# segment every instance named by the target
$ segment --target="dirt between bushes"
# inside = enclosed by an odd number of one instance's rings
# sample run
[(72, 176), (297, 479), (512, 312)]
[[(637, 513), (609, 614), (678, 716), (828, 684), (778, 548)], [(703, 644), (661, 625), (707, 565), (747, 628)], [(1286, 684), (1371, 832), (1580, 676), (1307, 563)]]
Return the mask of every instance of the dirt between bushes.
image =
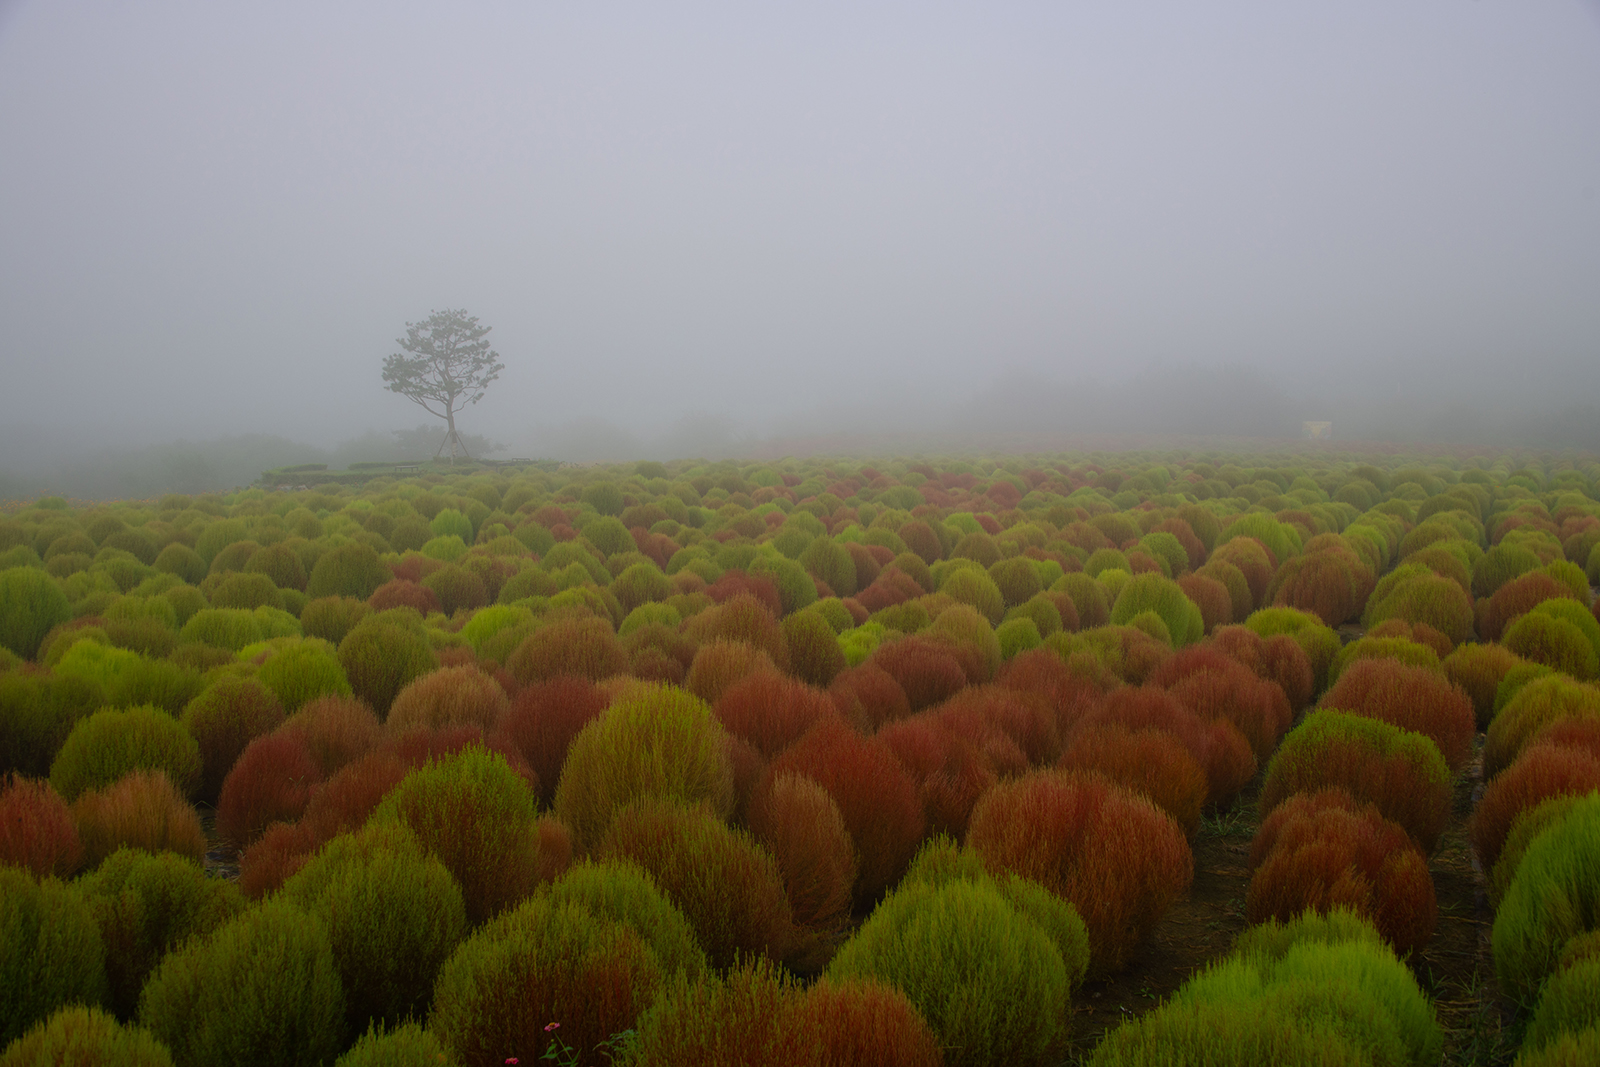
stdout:
[[(1073, 997), (1072, 1044), (1066, 1063), (1084, 1063), (1104, 1034), (1125, 1020), (1155, 1008), (1193, 974), (1226, 953), (1245, 926), (1245, 896), (1250, 878), (1248, 851), (1259, 821), (1256, 804), (1262, 778), (1259, 773), (1227, 813), (1208, 815), (1192, 844), (1195, 862), (1193, 888), (1168, 913), (1120, 974), (1086, 983)], [(1409, 963), (1421, 987), (1433, 998), (1445, 1039), (1445, 1065), (1503, 1065), (1514, 1059), (1524, 1019), (1496, 989), (1490, 939), (1493, 913), (1468, 846), (1466, 825), (1480, 791), (1481, 754), (1457, 781), (1451, 823), (1430, 863), (1438, 904), (1438, 924), (1432, 940)]]

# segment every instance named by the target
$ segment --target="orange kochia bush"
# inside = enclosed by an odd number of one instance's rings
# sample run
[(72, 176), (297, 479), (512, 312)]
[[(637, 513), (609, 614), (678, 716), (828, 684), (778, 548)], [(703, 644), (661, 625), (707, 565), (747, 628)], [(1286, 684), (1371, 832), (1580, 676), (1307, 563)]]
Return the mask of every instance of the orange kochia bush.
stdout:
[(1247, 918), (1253, 924), (1274, 920), (1284, 922), (1307, 910), (1323, 914), (1340, 907), (1351, 908), (1371, 920), (1381, 934), (1402, 955), (1421, 947), (1433, 933), (1437, 915), (1435, 892), (1426, 859), (1402, 827), (1385, 819), (1374, 805), (1358, 803), (1346, 790), (1336, 788), (1309, 794), (1297, 794), (1273, 810), (1262, 823), (1253, 842), (1250, 859), (1254, 873), (1246, 897)]
[(1437, 744), (1452, 773), (1458, 773), (1471, 757), (1476, 720), (1471, 698), (1439, 671), (1407, 665), (1389, 658), (1358, 659), (1348, 666), (1318, 704), (1376, 718), (1429, 737)]
[(1096, 773), (1042, 770), (997, 785), (984, 796), (973, 813), (967, 840), (991, 871), (1009, 871), (1034, 880), (1074, 904), (1088, 928), (1092, 969), (1102, 973), (1120, 969), (1132, 949), (1188, 888), (1193, 876), (1193, 859), (1181, 828), (1167, 813), (1145, 798), (1115, 785), (1110, 779)]
[(1106, 723), (1114, 723), (1130, 730), (1156, 729), (1172, 734), (1186, 747), (1207, 775), (1207, 803), (1222, 803), (1236, 795), (1253, 776), (1258, 765), (1248, 741), (1232, 722), (1222, 718), (1207, 720), (1197, 715), (1168, 692), (1153, 686), (1114, 689), (1096, 709), (1085, 713), (1079, 718), (1078, 729), (1087, 729)]

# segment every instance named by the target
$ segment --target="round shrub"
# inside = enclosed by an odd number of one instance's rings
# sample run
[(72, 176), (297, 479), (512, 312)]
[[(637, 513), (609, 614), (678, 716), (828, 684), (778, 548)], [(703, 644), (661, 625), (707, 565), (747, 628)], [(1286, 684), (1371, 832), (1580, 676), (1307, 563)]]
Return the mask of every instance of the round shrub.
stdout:
[(348, 542), (325, 551), (317, 560), (310, 574), (304, 591), (311, 600), (327, 597), (352, 597), (364, 601), (393, 576), (371, 546), (358, 542)]
[(72, 814), (83, 846), (86, 865), (92, 869), (122, 846), (136, 847), (152, 853), (167, 851), (198, 861), (204, 856), (207, 845), (198, 814), (161, 771), (134, 771), (107, 787), (85, 791), (72, 805)]
[(1092, 967), (1100, 974), (1120, 969), (1128, 953), (1151, 929), (1192, 880), (1193, 860), (1180, 825), (1148, 799), (1123, 789), (1097, 773), (1040, 770), (996, 785), (978, 802), (969, 825), (968, 842), (990, 871), (1007, 871), (1035, 881), (1074, 904), (1089, 931)]
[(119, 849), (79, 883), (98, 923), (105, 949), (109, 995), (106, 1004), (122, 1018), (133, 1018), (141, 991), (152, 970), (166, 954), (190, 938), (207, 934), (240, 913), (246, 904), (234, 884), (208, 876), (198, 862), (170, 853), (152, 854), (134, 847)]
[(761, 955), (783, 960), (795, 942), (792, 914), (778, 867), (771, 854), (744, 831), (734, 830), (704, 806), (688, 807), (672, 799), (646, 798), (619, 808), (595, 851), (598, 858), (631, 861), (646, 870), (687, 919), (712, 965), (725, 970), (742, 955)]
[(552, 802), (571, 741), (585, 725), (599, 715), (609, 702), (609, 696), (587, 679), (566, 676), (528, 686), (520, 690), (500, 716), (495, 735), (509, 742), (521, 754), (537, 777), (542, 800), (547, 804)]
[(228, 772), (251, 740), (269, 732), (283, 722), (284, 710), (276, 695), (256, 677), (222, 674), (185, 707), (180, 719), (182, 725), (197, 742), (202, 762), (201, 784), (197, 794), (200, 799), (213, 803)]
[(1600, 754), (1580, 748), (1548, 743), (1531, 744), (1506, 770), (1488, 783), (1473, 813), (1469, 828), (1469, 835), (1482, 867), (1493, 872), (1513, 826), (1520, 816), (1548, 799), (1561, 796), (1581, 796), (1600, 788)]
[(204, 558), (187, 546), (179, 542), (174, 542), (165, 546), (155, 557), (153, 565), (158, 571), (175, 575), (190, 585), (198, 585), (207, 575), (208, 565)]
[(37, 879), (53, 875), (65, 877), (74, 873), (83, 861), (84, 850), (69, 807), (47, 782), (7, 776), (0, 785), (0, 865), (28, 869)]
[(1194, 606), (1174, 581), (1153, 571), (1130, 577), (1117, 596), (1111, 612), (1111, 625), (1126, 625), (1143, 612), (1154, 612), (1166, 627), (1174, 645), (1180, 647), (1203, 637), (1203, 622)]
[(510, 1057), (535, 1063), (557, 1039), (586, 1059), (596, 1055), (611, 1035), (632, 1029), (640, 1013), (655, 1000), (664, 978), (656, 954), (637, 933), (621, 923), (597, 915), (575, 903), (559, 903), (543, 894), (526, 901), (476, 932), (459, 946), (439, 973), (428, 1026), (455, 1059), (467, 1067), (497, 1067)]
[(208, 608), (197, 611), (184, 625), (179, 634), (179, 642), (203, 644), (236, 652), (265, 638), (261, 623), (253, 611), (240, 608)]
[(1390, 619), (1400, 619), (1414, 624), (1423, 623), (1445, 635), (1454, 646), (1467, 640), (1473, 635), (1474, 615), (1472, 599), (1458, 584), (1430, 570), (1406, 578), (1387, 589), (1374, 592), (1363, 615), (1363, 623), (1370, 628)]
[(264, 605), (279, 608), (283, 608), (283, 598), (279, 589), (268, 576), (261, 574), (232, 573), (209, 589), (209, 600), (214, 608), (253, 610)]
[(0, 673), (0, 770), (38, 777), (46, 776), (51, 762), (68, 734), (81, 717), (104, 704), (105, 693), (99, 683), (89, 679), (13, 671)]
[(21, 869), (0, 865), (0, 1049), (61, 1006), (73, 1003), (100, 1004), (106, 997), (105, 953), (102, 938), (90, 907), (79, 888), (48, 878), (40, 882)]
[(292, 589), (303, 593), (309, 580), (304, 564), (299, 555), (288, 545), (281, 542), (260, 548), (250, 556), (243, 569), (244, 574), (265, 574), (279, 589)]
[(1479, 644), (1470, 642), (1457, 647), (1440, 664), (1446, 676), (1466, 693), (1473, 702), (1477, 729), (1485, 730), (1493, 717), (1497, 688), (1507, 672), (1522, 660), (1499, 644)]
[(1539, 732), (1548, 726), (1566, 719), (1600, 719), (1600, 688), (1578, 683), (1557, 673), (1534, 678), (1521, 686), (1489, 724), (1483, 749), (1483, 776), (1490, 780), (1511, 764)]
[(372, 610), (365, 602), (352, 597), (326, 597), (307, 602), (298, 615), (306, 636), (318, 637), (338, 645), (356, 624)]
[(1365, 715), (1426, 736), (1435, 742), (1453, 774), (1459, 772), (1471, 757), (1477, 720), (1469, 697), (1438, 671), (1404, 664), (1388, 659), (1367, 659), (1352, 663), (1322, 698), (1319, 706)]
[(1541, 984), (1556, 970), (1562, 952), (1572, 938), (1592, 930), (1600, 910), (1600, 796), (1591, 795), (1577, 801), (1565, 815), (1547, 828), (1530, 844), (1497, 913), (1493, 930), (1493, 949), (1497, 975), (1502, 989), (1531, 1003)]
[(314, 699), (325, 696), (350, 697), (353, 692), (338, 659), (335, 647), (326, 641), (310, 638), (279, 646), (258, 669), (256, 677), (275, 694), (285, 710), (292, 713)]
[(122, 710), (104, 709), (80, 721), (67, 737), (51, 766), (50, 780), (57, 793), (69, 803), (86, 790), (109, 785), (133, 770), (161, 770), (186, 795), (192, 795), (200, 783), (201, 759), (197, 743), (172, 715), (149, 705)]
[[(1538, 1003), (1524, 1036), (1520, 1063), (1531, 1058), (1528, 1054), (1541, 1051), (1560, 1041), (1564, 1035), (1577, 1035), (1590, 1031), (1593, 1051), (1588, 1058), (1600, 1053), (1600, 1022), (1600, 954), (1595, 933), (1587, 933), (1570, 941), (1557, 968), (1540, 992)], [(1585, 1061), (1573, 1058), (1574, 1064)]]
[(557, 814), (572, 828), (580, 844), (590, 848), (600, 840), (617, 810), (635, 800), (647, 798), (673, 799), (688, 803), (707, 801), (719, 815), (727, 816), (733, 806), (733, 780), (724, 731), (705, 702), (680, 689), (646, 687), (606, 708), (577, 734), (569, 748), (553, 803)]
[(303, 813), (315, 786), (323, 779), (322, 771), (302, 733), (281, 730), (271, 734), (256, 738), (249, 743), (224, 780), (217, 803), (216, 828), (219, 835), (237, 848), (244, 848), (261, 836), (274, 821), (293, 822)]
[(837, 805), (860, 859), (854, 894), (855, 905), (862, 910), (872, 905), (900, 876), (913, 857), (923, 835), (925, 819), (917, 787), (891, 748), (881, 740), (864, 738), (835, 715), (819, 720), (802, 738), (772, 760), (767, 773), (774, 780), (788, 772), (808, 777), (825, 788)]
[(1254, 871), (1246, 897), (1246, 916), (1253, 925), (1272, 919), (1285, 922), (1308, 910), (1323, 914), (1345, 907), (1369, 920), (1402, 957), (1421, 947), (1432, 936), (1437, 916), (1435, 892), (1427, 861), (1402, 827), (1385, 819), (1375, 806), (1358, 804), (1346, 791), (1337, 788), (1312, 794), (1297, 794), (1278, 807), (1263, 821), (1252, 844), (1251, 865)]
[(562, 676), (576, 676), (598, 681), (626, 670), (626, 656), (609, 621), (596, 618), (562, 618), (547, 623), (532, 633), (519, 645), (506, 662), (506, 668), (519, 684), (524, 686)]
[(406, 686), (395, 698), (384, 723), (391, 736), (420, 725), (433, 729), (457, 725), (477, 725), (486, 732), (492, 729), (507, 705), (506, 694), (495, 679), (474, 666), (445, 667), (420, 677)]
[(846, 666), (844, 654), (835, 638), (835, 631), (823, 615), (813, 609), (785, 616), (780, 625), (792, 673), (802, 681), (812, 685), (827, 686)]
[(1307, 716), (1284, 740), (1268, 764), (1259, 802), (1263, 817), (1292, 796), (1336, 787), (1346, 789), (1358, 802), (1373, 803), (1385, 818), (1402, 825), (1427, 855), (1433, 851), (1450, 813), (1452, 776), (1436, 745), (1427, 737), (1377, 719), (1330, 710), (1319, 710)]
[(1489, 598), (1508, 582), (1526, 573), (1540, 568), (1541, 562), (1536, 554), (1523, 545), (1502, 543), (1491, 547), (1472, 565), (1471, 592), (1475, 598)]
[(372, 750), (380, 741), (381, 729), (375, 714), (361, 701), (346, 697), (322, 697), (308, 703), (285, 721), (278, 734), (300, 736), (324, 776), (331, 775)]
[(1479, 634), (1484, 640), (1499, 641), (1505, 629), (1513, 620), (1547, 600), (1558, 598), (1577, 599), (1577, 595), (1572, 588), (1541, 570), (1525, 574), (1506, 583), (1489, 598), (1486, 605), (1480, 602)]
[(441, 610), (439, 599), (433, 589), (413, 581), (396, 577), (379, 587), (368, 600), (368, 606), (377, 612), (397, 608), (411, 608), (423, 616)]
[(73, 614), (70, 602), (58, 583), (42, 571), (29, 567), (14, 567), (0, 572), (0, 645), (24, 659), (33, 659), (45, 635), (54, 627), (72, 618)]
[(167, 1049), (147, 1031), (136, 1026), (123, 1026), (111, 1015), (95, 1007), (73, 1005), (62, 1008), (37, 1024), (0, 1054), (0, 1067), (33, 1067), (46, 1064), (116, 1064), (122, 1067), (172, 1067), (173, 1061)]
[(1327, 686), (1330, 666), (1342, 646), (1338, 635), (1315, 616), (1292, 608), (1272, 607), (1258, 610), (1245, 619), (1243, 625), (1265, 639), (1285, 634), (1291, 636), (1305, 651), (1312, 669), (1314, 691), (1319, 692)]
[(372, 817), (374, 822), (397, 821), (409, 826), (428, 853), (438, 858), (460, 885), (469, 921), (479, 923), (515, 905), (533, 890), (538, 876), (540, 838), (535, 816), (535, 798), (529, 786), (500, 755), (478, 745), (473, 745), (429, 764), (410, 774), (384, 798)]
[(1502, 634), (1501, 643), (1509, 651), (1531, 662), (1539, 663), (1583, 681), (1591, 681), (1600, 675), (1600, 656), (1582, 628), (1572, 621), (1543, 612), (1536, 608), (1513, 620)]
[(852, 596), (858, 590), (857, 565), (850, 551), (826, 536), (820, 536), (813, 539), (796, 559), (806, 571), (828, 586), (836, 597)]
[(393, 1026), (405, 1018), (420, 1016), (427, 1006), (437, 972), (466, 933), (466, 910), (461, 890), (442, 862), (426, 854), (413, 833), (403, 825), (391, 822), (372, 825), (354, 833), (336, 837), (283, 885), (283, 895), (323, 922), (346, 995), (347, 1018), (353, 1030), (362, 1030), (371, 1019)]
[(408, 1022), (389, 1030), (372, 1025), (336, 1062), (334, 1067), (433, 1067), (451, 1062), (448, 1052), (436, 1036), (416, 1022)]
[(712, 709), (717, 719), (729, 733), (750, 743), (768, 760), (795, 741), (820, 718), (835, 712), (836, 705), (824, 692), (773, 672), (758, 672), (746, 676), (728, 687)]
[(377, 616), (357, 624), (338, 644), (338, 659), (354, 694), (371, 706), (381, 719), (387, 715), (397, 694), (410, 682), (437, 668), (438, 660), (420, 626), (403, 624), (388, 616)]
[(746, 821), (753, 834), (771, 851), (778, 865), (796, 924), (810, 929), (831, 932), (843, 930), (849, 921), (853, 889), (859, 868), (857, 853), (836, 802), (819, 784), (798, 774), (786, 773), (763, 782), (751, 802)]
[(904, 886), (885, 899), (835, 957), (827, 970), (830, 981), (876, 979), (901, 990), (926, 1019), (945, 1048), (947, 1065), (1023, 1064), (1055, 1062), (1065, 1041), (1072, 977), (1057, 945), (1039, 925), (1018, 911), (991, 885), (959, 879), (935, 886), (921, 883)]
[(168, 1046), (178, 1067), (195, 1067), (223, 1063), (271, 1067), (331, 1061), (343, 1045), (344, 995), (326, 931), (319, 920), (286, 901), (273, 900), (248, 911), (205, 936), (187, 942), (163, 958), (147, 982), (140, 999), (139, 1022)]
[(477, 609), (489, 604), (493, 598), (489, 589), (482, 578), (471, 570), (451, 563), (422, 578), (420, 585), (436, 596), (441, 612), (453, 616), (459, 611)]
[(1209, 787), (1206, 772), (1179, 738), (1163, 730), (1147, 729), (1133, 730), (1113, 721), (1077, 730), (1070, 738), (1057, 764), (1066, 771), (1097, 771), (1126, 790), (1145, 796), (1165, 811), (1191, 836), (1197, 831)]
[(654, 952), (664, 975), (695, 979), (707, 972), (707, 959), (686, 916), (667, 896), (650, 873), (634, 863), (616, 860), (578, 863), (540, 891), (558, 905), (574, 904), (601, 918), (620, 923), (638, 935)]
[(430, 532), (436, 537), (456, 536), (464, 542), (471, 542), (475, 536), (473, 524), (470, 518), (455, 508), (444, 508), (435, 514), (429, 523)]

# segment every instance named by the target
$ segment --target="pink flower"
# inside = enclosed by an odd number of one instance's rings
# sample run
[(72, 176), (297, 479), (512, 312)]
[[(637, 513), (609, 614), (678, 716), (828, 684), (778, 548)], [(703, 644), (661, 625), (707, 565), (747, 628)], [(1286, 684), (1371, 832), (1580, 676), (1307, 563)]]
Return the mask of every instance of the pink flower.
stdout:
[(504, 1062), (508, 1064), (514, 1065), (519, 1063), (519, 1059), (516, 1057), (507, 1057)]
[(545, 1032), (550, 1032), (560, 1027), (560, 1022), (552, 1022), (544, 1027)]

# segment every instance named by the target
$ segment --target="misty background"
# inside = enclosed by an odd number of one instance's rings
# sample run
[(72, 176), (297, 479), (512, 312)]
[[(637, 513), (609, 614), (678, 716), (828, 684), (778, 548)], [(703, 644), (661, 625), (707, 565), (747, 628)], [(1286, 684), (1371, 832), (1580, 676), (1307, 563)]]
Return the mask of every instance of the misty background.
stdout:
[(458, 424), (497, 455), (588, 460), (858, 449), (907, 450), (1117, 434), (1293, 438), (1303, 419), (1332, 419), (1336, 439), (1600, 449), (1600, 4), (1595, 0), (1033, 3), (598, 4), (0, 0), (0, 498), (49, 490), (101, 497), (232, 486), (281, 463), (419, 458), (444, 427), (382, 385), (379, 368), (410, 320), (462, 306), (486, 323), (507, 370)]

